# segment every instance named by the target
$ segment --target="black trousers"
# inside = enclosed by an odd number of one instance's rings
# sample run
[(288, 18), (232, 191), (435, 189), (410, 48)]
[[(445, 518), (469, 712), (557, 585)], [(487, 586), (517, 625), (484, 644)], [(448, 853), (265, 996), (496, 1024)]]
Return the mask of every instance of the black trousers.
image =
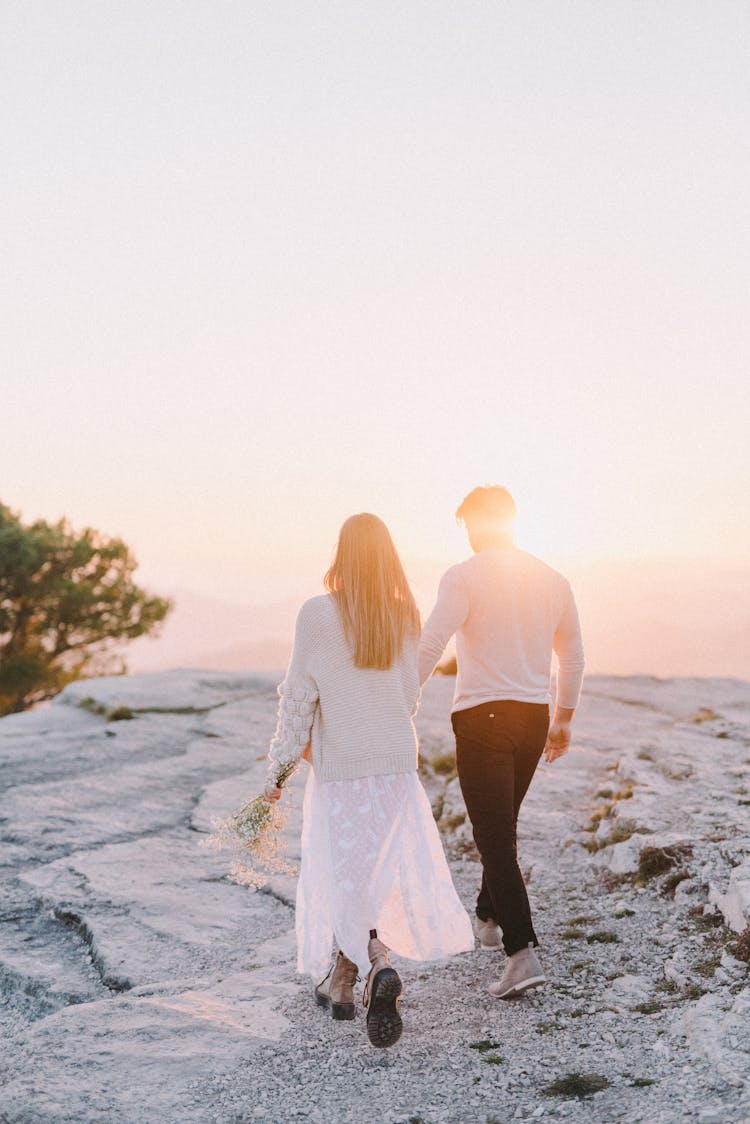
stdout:
[(482, 920), (494, 919), (501, 926), (505, 951), (510, 956), (531, 943), (538, 944), (533, 927), (527, 893), (517, 859), (517, 823), (519, 811), (545, 745), (549, 724), (548, 705), (509, 701), (497, 701), (454, 712), (451, 719), (456, 739), (458, 776), (484, 871), (476, 908), (477, 916)]

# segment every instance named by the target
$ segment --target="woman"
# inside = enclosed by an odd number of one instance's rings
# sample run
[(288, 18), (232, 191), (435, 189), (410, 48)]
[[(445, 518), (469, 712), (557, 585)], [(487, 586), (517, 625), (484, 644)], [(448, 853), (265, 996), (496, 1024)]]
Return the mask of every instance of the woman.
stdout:
[(275, 778), (308, 752), (312, 763), (304, 798), (301, 871), (295, 904), (299, 971), (319, 978), (327, 966), (334, 937), (338, 950), (326, 976), (315, 989), (316, 1002), (330, 1009), (334, 1019), (354, 1019), (354, 983), (368, 971), (363, 997), (369, 1038), (374, 1046), (390, 1046), (400, 1037), (402, 1025), (397, 1006), (403, 984), (391, 963), (388, 949), (418, 961), (474, 949), (470, 920), (456, 895), (427, 797), (417, 777), (417, 739), (412, 719), (418, 706), (419, 690), (416, 660), (420, 626), (418, 610), (387, 527), (377, 516), (359, 513), (342, 525), (335, 558), (323, 581), (328, 593), (305, 602), (298, 616), (292, 660), (281, 687), (278, 726), (269, 751), (268, 800), (280, 797)]

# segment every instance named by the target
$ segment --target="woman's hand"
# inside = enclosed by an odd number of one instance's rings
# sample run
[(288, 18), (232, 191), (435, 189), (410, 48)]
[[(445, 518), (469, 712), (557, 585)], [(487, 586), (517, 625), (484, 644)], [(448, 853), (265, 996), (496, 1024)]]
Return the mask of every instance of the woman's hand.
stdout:
[(301, 755), (301, 759), (308, 762), (308, 763), (312, 763), (311, 740), (309, 740), (305, 748)]
[(270, 803), (277, 802), (280, 798), (283, 790), (278, 786), (267, 785), (263, 794), (264, 798)]

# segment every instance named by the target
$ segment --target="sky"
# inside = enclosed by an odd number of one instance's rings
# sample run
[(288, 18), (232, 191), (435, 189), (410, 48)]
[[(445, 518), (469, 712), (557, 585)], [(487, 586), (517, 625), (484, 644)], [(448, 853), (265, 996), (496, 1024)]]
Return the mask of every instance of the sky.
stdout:
[[(698, 629), (724, 588), (719, 618), (750, 625), (750, 442), (750, 117), (750, 9), (745, 2), (382, 2), (5, 2), (0, 6), (2, 190), (0, 499), (29, 519), (61, 517), (124, 537), (151, 588), (247, 606), (288, 606), (317, 591), (343, 518), (370, 509), (387, 521), (426, 610), (440, 572), (468, 550), (451, 513), (477, 483), (504, 483), (519, 503), (517, 542), (574, 575), (593, 630), (606, 631), (606, 586), (619, 601), (640, 600), (626, 666), (663, 674), (699, 663), (656, 656), (641, 580), (648, 570), (650, 596), (685, 591), (674, 611)], [(733, 630), (721, 673), (750, 674), (745, 643)], [(625, 664), (603, 639), (596, 670), (621, 670)], [(287, 629), (286, 607), (267, 628)]]

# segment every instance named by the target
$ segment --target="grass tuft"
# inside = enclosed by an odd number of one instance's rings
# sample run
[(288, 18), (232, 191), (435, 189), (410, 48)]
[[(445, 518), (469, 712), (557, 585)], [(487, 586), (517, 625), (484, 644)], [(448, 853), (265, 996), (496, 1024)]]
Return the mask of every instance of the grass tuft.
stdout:
[(469, 1043), (469, 1048), (476, 1051), (481, 1054), (484, 1054), (499, 1048), (501, 1044), (500, 1043), (490, 1039), (483, 1039), (470, 1044)]
[(639, 833), (639, 827), (637, 823), (634, 819), (622, 819), (614, 826), (605, 839), (600, 842), (600, 847), (610, 846), (627, 840), (634, 834)]
[(614, 799), (617, 801), (627, 800), (632, 798), (634, 794), (634, 782), (630, 781), (627, 781), (624, 786), (617, 791), (614, 795)]
[(106, 717), (109, 722), (113, 722), (134, 719), (135, 715), (133, 709), (127, 706), (123, 705), (111, 709), (106, 712)]
[(617, 934), (610, 931), (601, 930), (588, 934), (586, 937), (587, 943), (603, 943), (607, 944), (614, 943), (620, 943), (620, 939)]
[(667, 872), (673, 868), (679, 861), (692, 853), (692, 848), (685, 844), (664, 847), (648, 846), (642, 848), (639, 856), (638, 877), (642, 883)]
[(665, 1005), (663, 1002), (657, 999), (650, 999), (639, 1003), (630, 1009), (632, 1010), (647, 1015), (657, 1013), (664, 1009)]
[(746, 963), (750, 963), (750, 925), (748, 925), (739, 936), (735, 945), (733, 954), (735, 958)]
[(674, 899), (676, 889), (680, 883), (690, 878), (690, 872), (684, 868), (670, 874), (666, 877), (662, 886), (662, 894), (666, 897)]
[(715, 721), (722, 716), (710, 707), (701, 707), (693, 717), (691, 720), (694, 724), (700, 724), (706, 722)]
[(555, 1080), (543, 1089), (543, 1093), (548, 1096), (573, 1096), (579, 1099), (589, 1097), (606, 1088), (611, 1084), (608, 1078), (599, 1074), (585, 1074), (574, 1072), (565, 1075)]
[(435, 757), (431, 762), (434, 772), (440, 775), (448, 775), (456, 772), (456, 759), (455, 754), (443, 754)]
[(693, 970), (701, 976), (705, 978), (712, 978), (720, 963), (721, 957), (720, 952), (715, 954), (702, 960), (698, 961), (693, 964)]

